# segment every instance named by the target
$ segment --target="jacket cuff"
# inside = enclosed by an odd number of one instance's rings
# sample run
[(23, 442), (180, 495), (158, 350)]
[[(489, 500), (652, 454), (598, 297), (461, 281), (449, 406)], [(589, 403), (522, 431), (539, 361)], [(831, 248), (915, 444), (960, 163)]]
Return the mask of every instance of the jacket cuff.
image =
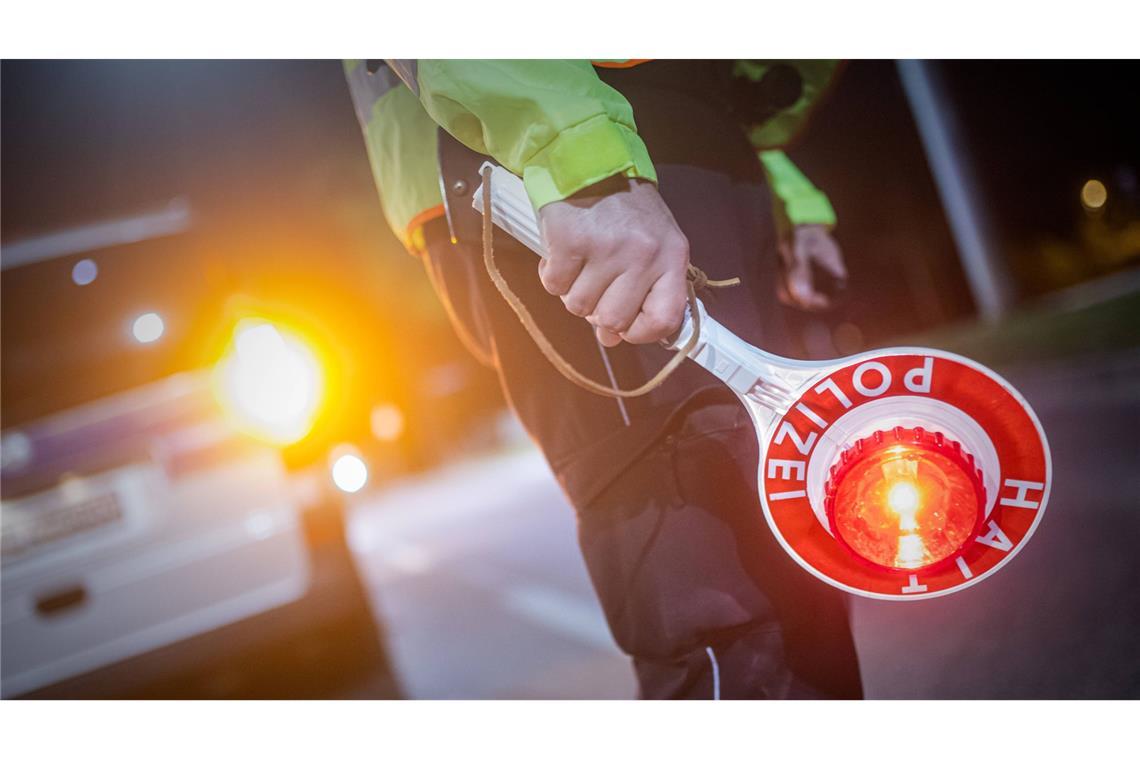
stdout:
[(564, 199), (591, 185), (618, 174), (633, 178), (640, 178), (656, 182), (656, 174), (644, 143), (633, 130), (600, 114), (565, 130), (527, 162), (523, 170), (523, 180), (530, 199), (536, 211), (546, 204)]
[(783, 198), (785, 214), (793, 226), (815, 224), (834, 227), (837, 220), (832, 206), (826, 195), (819, 191), (813, 191), (796, 194), (788, 198)]

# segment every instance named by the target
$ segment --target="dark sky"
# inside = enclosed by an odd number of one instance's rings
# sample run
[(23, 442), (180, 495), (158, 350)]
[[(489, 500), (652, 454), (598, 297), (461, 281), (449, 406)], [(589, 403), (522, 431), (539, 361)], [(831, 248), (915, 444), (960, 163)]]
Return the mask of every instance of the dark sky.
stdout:
[(1067, 235), (1082, 213), (1080, 205), (1073, 202), (1083, 181), (1094, 176), (1126, 193), (1130, 184), (1134, 193), (1140, 164), (1140, 120), (1137, 116), (1137, 94), (1140, 90), (1140, 64), (1133, 62), (981, 62), (956, 62), (945, 66), (950, 94), (959, 108), (974, 163), (983, 174), (986, 193), (1001, 210), (1005, 242), (1010, 245), (1030, 233)]
[(309, 184), (323, 171), (340, 173), (334, 181), (357, 192), (371, 183), (339, 62), (44, 61), (3, 63), (3, 239), (141, 209), (173, 196), (188, 196), (195, 207), (236, 212), (260, 203), (303, 206), (317, 194)]

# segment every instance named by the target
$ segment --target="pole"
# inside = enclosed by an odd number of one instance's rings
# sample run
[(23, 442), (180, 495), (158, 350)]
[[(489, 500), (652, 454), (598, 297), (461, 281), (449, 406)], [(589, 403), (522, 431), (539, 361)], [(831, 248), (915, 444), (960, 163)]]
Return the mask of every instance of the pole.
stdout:
[(940, 78), (929, 61), (899, 60), (896, 66), (913, 115), (925, 153), (947, 217), (979, 315), (986, 321), (997, 321), (1009, 308), (1014, 297), (1007, 267), (997, 254), (995, 239), (983, 204), (983, 194), (973, 175), (959, 132), (954, 110), (945, 92)]

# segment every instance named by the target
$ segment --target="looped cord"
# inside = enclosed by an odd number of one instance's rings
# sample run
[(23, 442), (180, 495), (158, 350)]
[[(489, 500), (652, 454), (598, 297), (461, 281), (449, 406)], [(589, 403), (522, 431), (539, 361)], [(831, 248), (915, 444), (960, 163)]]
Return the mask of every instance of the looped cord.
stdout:
[(519, 318), (527, 332), (545, 357), (563, 377), (577, 386), (599, 395), (612, 398), (633, 398), (647, 394), (661, 385), (683, 362), (697, 344), (700, 334), (700, 313), (697, 307), (696, 290), (708, 287), (727, 287), (739, 284), (739, 278), (724, 280), (710, 280), (702, 270), (690, 264), (687, 273), (687, 299), (693, 322), (691, 336), (684, 346), (648, 381), (635, 389), (621, 389), (601, 384), (581, 373), (555, 349), (519, 298), (510, 287), (495, 264), (493, 246), (493, 228), (491, 202), (491, 168), (487, 167), (482, 171), (483, 187), (483, 225), (482, 230), (483, 258), (486, 269), (497, 289)]

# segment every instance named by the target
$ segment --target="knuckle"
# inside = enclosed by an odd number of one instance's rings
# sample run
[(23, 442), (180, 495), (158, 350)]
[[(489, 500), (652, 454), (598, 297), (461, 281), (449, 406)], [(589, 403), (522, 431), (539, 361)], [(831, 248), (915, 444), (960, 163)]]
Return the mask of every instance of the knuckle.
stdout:
[(575, 235), (563, 241), (557, 252), (557, 258), (568, 261), (580, 259), (584, 250), (588, 247), (586, 243), (579, 235)]
[(641, 259), (647, 259), (657, 251), (657, 241), (650, 235), (644, 231), (636, 230), (628, 233), (623, 245), (626, 252), (635, 257)]
[(643, 320), (642, 331), (645, 335), (655, 337), (661, 337), (668, 329), (665, 320), (655, 315), (646, 315)]
[(671, 258), (682, 264), (687, 264), (690, 257), (690, 247), (687, 238), (681, 236), (670, 248), (669, 254)]
[(615, 320), (606, 315), (595, 316), (594, 324), (599, 327), (614, 333), (619, 332), (621, 329)]
[(578, 233), (568, 233), (559, 236), (556, 240), (549, 241), (548, 248), (552, 262), (565, 262), (580, 258), (580, 252), (585, 248), (582, 236)]
[(655, 321), (655, 327), (659, 330), (663, 337), (670, 335), (680, 327), (683, 317), (683, 312), (678, 310), (674, 313), (658, 316)]
[(586, 300), (582, 296), (570, 297), (563, 298), (565, 308), (571, 313), (580, 317), (586, 317), (590, 312), (590, 307)]
[(678, 229), (673, 229), (668, 232), (663, 242), (665, 247), (673, 252), (687, 254), (689, 250), (689, 242), (687, 236)]
[(629, 321), (621, 315), (610, 311), (605, 311), (595, 314), (595, 324), (605, 329), (615, 333), (619, 333), (625, 330), (630, 326)]
[(648, 249), (654, 249), (658, 248), (661, 242), (660, 235), (650, 231), (644, 230), (638, 230), (635, 239), (638, 244), (643, 248)]
[(647, 316), (647, 327), (657, 338), (666, 337), (676, 331), (680, 325), (682, 320), (682, 313), (678, 311), (677, 313), (671, 313), (653, 314)]
[(645, 344), (654, 342), (660, 338), (646, 328), (640, 322), (633, 327), (624, 335), (624, 339), (630, 343), (637, 344)]
[(554, 295), (561, 295), (566, 292), (567, 286), (565, 279), (547, 270), (540, 274), (540, 280), (545, 289), (550, 293)]

